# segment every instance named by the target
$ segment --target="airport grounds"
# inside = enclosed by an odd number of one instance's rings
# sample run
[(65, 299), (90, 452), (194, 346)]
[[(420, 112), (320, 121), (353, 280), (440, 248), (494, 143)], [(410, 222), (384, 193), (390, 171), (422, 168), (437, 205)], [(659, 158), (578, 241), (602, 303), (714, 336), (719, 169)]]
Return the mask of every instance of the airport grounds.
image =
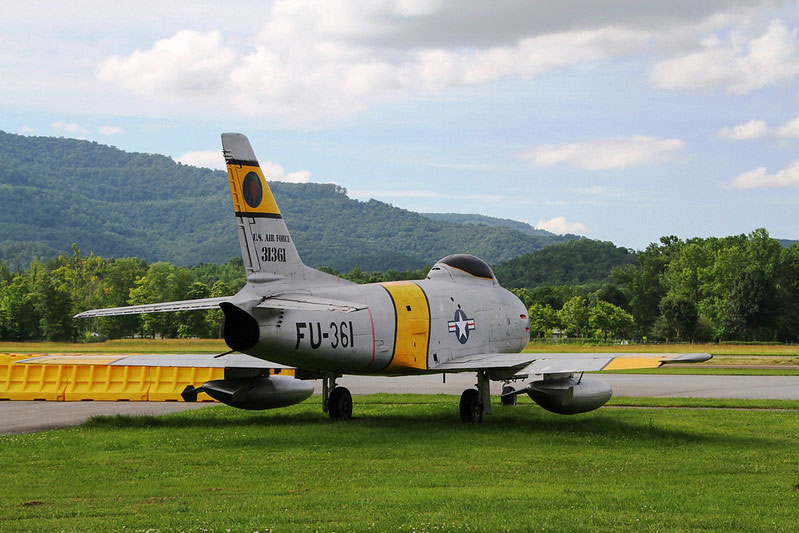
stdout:
[[(0, 436), (0, 531), (52, 530), (257, 531), (569, 531), (624, 530), (796, 531), (799, 520), (799, 400), (613, 397), (606, 408), (575, 416), (554, 415), (521, 397), (517, 408), (502, 408), (496, 397), (493, 413), (480, 424), (463, 424), (458, 416), (456, 395), (374, 394), (356, 397), (353, 420), (333, 421), (322, 413), (319, 396), (287, 408), (265, 411), (241, 411), (220, 404), (161, 416), (99, 416), (73, 428)], [(634, 371), (681, 374), (799, 375), (799, 346), (730, 344), (594, 346), (534, 343), (525, 350), (541, 352), (709, 352), (715, 357), (706, 364)], [(129, 340), (92, 344), (0, 343), (2, 353), (218, 353), (225, 349), (220, 340)]]

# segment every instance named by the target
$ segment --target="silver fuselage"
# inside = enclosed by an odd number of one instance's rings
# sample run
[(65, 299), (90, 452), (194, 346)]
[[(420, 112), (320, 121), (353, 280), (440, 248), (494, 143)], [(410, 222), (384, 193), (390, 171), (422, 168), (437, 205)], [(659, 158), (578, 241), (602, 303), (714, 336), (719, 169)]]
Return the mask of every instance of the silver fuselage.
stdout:
[(477, 278), (439, 264), (425, 280), (358, 285), (347, 283), (340, 285), (305, 289), (304, 295), (361, 303), (367, 308), (352, 312), (254, 308), (252, 312), (260, 327), (260, 340), (245, 352), (251, 355), (302, 369), (351, 374), (378, 374), (393, 375), (435, 372), (438, 365), (453, 358), (470, 354), (519, 352), (527, 344), (529, 337), (529, 321), (526, 308), (520, 300), (493, 280)]

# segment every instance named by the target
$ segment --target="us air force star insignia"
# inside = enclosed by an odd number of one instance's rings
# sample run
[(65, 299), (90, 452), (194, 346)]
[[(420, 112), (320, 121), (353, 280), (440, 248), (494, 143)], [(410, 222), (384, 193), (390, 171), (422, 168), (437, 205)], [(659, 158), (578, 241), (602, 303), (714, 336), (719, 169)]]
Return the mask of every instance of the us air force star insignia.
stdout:
[(456, 333), (456, 337), (461, 344), (465, 344), (468, 340), (470, 331), (475, 329), (475, 320), (468, 318), (463, 310), (460, 309), (456, 310), (454, 320), (448, 322), (448, 331)]

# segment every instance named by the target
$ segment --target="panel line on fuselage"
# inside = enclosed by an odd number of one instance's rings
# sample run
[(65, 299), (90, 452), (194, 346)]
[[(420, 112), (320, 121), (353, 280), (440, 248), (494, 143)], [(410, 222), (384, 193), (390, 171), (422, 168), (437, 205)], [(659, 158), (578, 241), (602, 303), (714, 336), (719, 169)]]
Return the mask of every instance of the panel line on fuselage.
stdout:
[(387, 369), (392, 363), (395, 357), (397, 344), (396, 340), (398, 328), (398, 314), (397, 305), (395, 301), (391, 291), (382, 283), (378, 284), (386, 291), (388, 295), (391, 302), (394, 313), (394, 344), (392, 347), (392, 352), (391, 357), (386, 365), (382, 368), (375, 372), (381, 372)]
[[(373, 351), (372, 352), (372, 357), (370, 361), (366, 366), (365, 369), (367, 369), (374, 363), (376, 354), (376, 346), (375, 329), (373, 316), (371, 310), (371, 308), (367, 307), (368, 312), (371, 326), (372, 338)], [(395, 329), (396, 327), (396, 318), (395, 319)], [(396, 316), (396, 310), (394, 315)]]

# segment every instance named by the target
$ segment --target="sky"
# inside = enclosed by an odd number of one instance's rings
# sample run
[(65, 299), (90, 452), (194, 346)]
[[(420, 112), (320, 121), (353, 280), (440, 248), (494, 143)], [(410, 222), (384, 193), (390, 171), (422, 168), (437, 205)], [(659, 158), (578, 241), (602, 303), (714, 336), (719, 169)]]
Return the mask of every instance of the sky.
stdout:
[(130, 151), (165, 154), (185, 164), (223, 169), (219, 133), (236, 130), (248, 136), (268, 179), (337, 183), (359, 200), (374, 198), (413, 211), (475, 213), (518, 220), (557, 233), (570, 232), (640, 250), (666, 234), (686, 238), (742, 234), (764, 226), (774, 238), (799, 238), (799, 2), (672, 0), (668, 1), (392, 0), (161, 1), (115, 2), (90, 0), (13, 2), (4, 0), (0, 25), (0, 129), (11, 133), (82, 138)]

